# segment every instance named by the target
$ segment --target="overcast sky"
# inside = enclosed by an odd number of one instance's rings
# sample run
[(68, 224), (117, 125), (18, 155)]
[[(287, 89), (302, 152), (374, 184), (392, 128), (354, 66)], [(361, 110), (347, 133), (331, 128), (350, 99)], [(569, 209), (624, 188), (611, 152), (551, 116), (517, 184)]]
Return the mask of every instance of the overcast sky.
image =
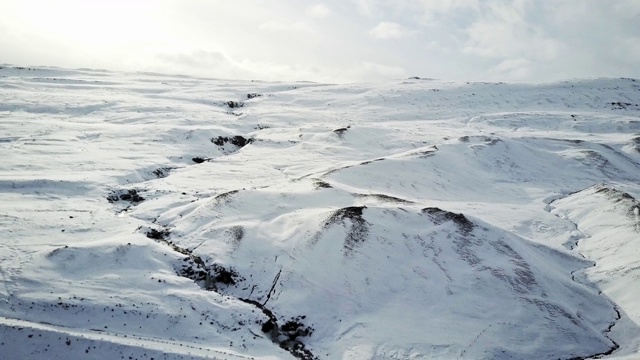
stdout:
[(533, 82), (550, 81), (581, 77), (622, 76), (640, 78), (640, 0), (328, 0), (319, 2), (296, 0), (0, 0), (0, 63), (159, 72), (234, 79), (301, 80), (329, 82), (373, 81), (414, 76), (453, 80), (524, 81)]

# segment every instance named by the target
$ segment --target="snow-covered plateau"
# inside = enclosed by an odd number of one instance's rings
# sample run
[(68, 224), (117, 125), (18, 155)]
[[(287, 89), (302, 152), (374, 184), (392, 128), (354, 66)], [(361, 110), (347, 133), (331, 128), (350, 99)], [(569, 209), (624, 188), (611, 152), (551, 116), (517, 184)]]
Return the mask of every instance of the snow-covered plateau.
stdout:
[(417, 78), (368, 84), (333, 85), (301, 82), (230, 81), (145, 73), (119, 73), (92, 69), (28, 68), (0, 65), (0, 359), (492, 359), (640, 359), (640, 89), (640, 79), (575, 80), (548, 84), (456, 83)]

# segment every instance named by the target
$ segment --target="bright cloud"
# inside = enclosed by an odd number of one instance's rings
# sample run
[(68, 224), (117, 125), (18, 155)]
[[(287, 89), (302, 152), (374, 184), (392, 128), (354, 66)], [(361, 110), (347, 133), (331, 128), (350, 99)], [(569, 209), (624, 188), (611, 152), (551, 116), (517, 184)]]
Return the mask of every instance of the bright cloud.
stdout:
[(331, 14), (331, 10), (324, 4), (320, 3), (312, 6), (307, 7), (306, 11), (305, 9), (305, 14), (312, 17), (321, 18), (325, 18)]
[(260, 24), (259, 28), (260, 30), (275, 31), (311, 31), (304, 23), (300, 22), (279, 21), (275, 20), (271, 20)]
[(638, 26), (640, 22), (640, 2), (636, 0), (571, 0), (553, 1), (525, 0), (354, 0), (348, 1), (328, 0), (306, 3), (289, 0), (245, 0), (242, 5), (230, 2), (163, 0), (94, 0), (0, 0), (0, 63), (100, 68), (133, 71), (163, 71), (228, 78), (248, 78), (342, 82), (403, 77), (407, 74), (453, 80), (551, 81), (567, 78), (609, 76), (640, 77), (640, 54)]
[(413, 35), (417, 33), (417, 31), (409, 29), (401, 25), (396, 23), (383, 21), (369, 31), (369, 34), (375, 38), (382, 39), (394, 39), (401, 38)]

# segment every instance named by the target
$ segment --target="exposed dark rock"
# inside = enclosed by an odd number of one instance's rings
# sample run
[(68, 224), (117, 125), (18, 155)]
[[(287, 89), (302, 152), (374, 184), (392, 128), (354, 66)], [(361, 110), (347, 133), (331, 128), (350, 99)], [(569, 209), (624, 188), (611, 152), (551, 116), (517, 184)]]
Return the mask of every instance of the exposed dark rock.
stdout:
[(230, 241), (233, 248), (235, 250), (238, 248), (245, 234), (244, 228), (243, 227), (238, 225), (239, 226), (233, 226), (228, 229), (228, 230), (224, 232), (230, 237)]
[(345, 255), (349, 255), (355, 248), (359, 244), (363, 243), (366, 239), (369, 233), (368, 224), (362, 216), (366, 206), (354, 206), (350, 207), (347, 207), (337, 210), (324, 222), (323, 227), (325, 229), (334, 224), (339, 223), (345, 224), (345, 220), (349, 220), (351, 224), (346, 236), (344, 244)]
[(217, 200), (226, 200), (232, 196), (233, 195), (238, 193), (240, 191), (238, 190), (232, 190), (218, 195), (214, 198)]
[(257, 93), (248, 93), (247, 95), (247, 99), (252, 99), (254, 98), (263, 96), (263, 94)]
[(434, 223), (438, 224), (442, 223), (446, 221), (453, 221), (457, 225), (459, 229), (463, 234), (467, 234), (471, 232), (474, 228), (474, 224), (470, 221), (462, 214), (458, 214), (451, 212), (435, 207), (430, 207), (422, 209), (422, 213), (430, 216)]
[(244, 103), (239, 101), (229, 101), (225, 103), (228, 107), (232, 109), (235, 108), (239, 108), (244, 106)]
[(308, 337), (312, 335), (314, 331), (312, 327), (304, 325), (301, 321), (307, 317), (303, 315), (295, 318), (292, 318), (284, 324), (280, 326), (280, 330), (281, 334), (285, 335), (289, 340), (295, 340), (299, 337)]
[(367, 165), (372, 163), (375, 162), (386, 160), (385, 158), (376, 158), (376, 159), (364, 161), (359, 164), (360, 165)]
[(146, 236), (151, 239), (158, 240), (166, 240), (170, 235), (170, 231), (166, 229), (160, 229), (162, 230), (155, 229), (151, 228), (153, 229), (149, 229), (146, 233)]
[(261, 331), (266, 334), (271, 340), (282, 348), (288, 351), (296, 358), (304, 360), (317, 360), (318, 358), (309, 350), (305, 346), (299, 339), (301, 337), (307, 337), (312, 335), (314, 331), (312, 327), (304, 325), (301, 321), (307, 317), (303, 315), (293, 318), (281, 326), (278, 326), (277, 319), (273, 312), (255, 300), (240, 298), (238, 299), (244, 302), (255, 306), (259, 309), (267, 316), (268, 320), (261, 324)]
[(318, 179), (314, 179), (314, 185), (316, 189), (317, 190), (321, 189), (332, 188), (332, 186), (328, 183), (322, 180)]
[(339, 128), (332, 131), (335, 133), (342, 139), (344, 134), (352, 127), (350, 126), (346, 126), (348, 127)]
[(182, 260), (185, 261), (176, 272), (180, 276), (188, 278), (196, 282), (206, 290), (211, 291), (219, 291), (221, 285), (227, 286), (234, 286), (245, 280), (233, 267), (225, 267), (215, 263), (209, 266), (207, 266), (200, 256), (194, 255), (189, 249), (180, 248), (169, 242), (165, 242), (182, 253), (188, 256)]
[(227, 286), (236, 285), (240, 281), (245, 279), (241, 277), (236, 270), (230, 267), (226, 268), (222, 266), (214, 263), (209, 272), (217, 284), (223, 284)]
[(383, 194), (356, 194), (357, 197), (371, 198), (374, 199), (381, 201), (393, 203), (409, 204), (413, 203), (412, 201), (391, 196)]
[(208, 159), (200, 157), (196, 157), (192, 158), (193, 159), (191, 160), (195, 163), (199, 164), (204, 162), (208, 160)]
[(487, 145), (494, 145), (502, 141), (498, 138), (494, 138), (485, 136), (463, 136), (458, 138), (459, 141), (466, 143), (470, 142), (472, 139), (476, 141), (481, 141), (485, 143)]
[(226, 143), (230, 143), (240, 148), (241, 148), (253, 142), (253, 139), (244, 137), (239, 135), (234, 136), (230, 137), (225, 137), (219, 136), (216, 138), (212, 138), (211, 141), (214, 144), (218, 146), (224, 146)]
[(622, 102), (618, 101), (619, 102), (611, 102), (610, 105), (611, 105), (613, 110), (623, 110), (632, 108), (639, 109), (639, 105), (626, 102)]
[(153, 174), (158, 178), (163, 178), (167, 176), (168, 176), (169, 171), (173, 169), (172, 168), (166, 167), (164, 168), (159, 168), (153, 171)]
[(625, 192), (612, 188), (605, 186), (598, 186), (597, 190), (594, 192), (599, 193), (601, 193), (605, 195), (609, 198), (617, 202), (621, 201), (625, 199), (627, 200), (631, 200), (635, 201), (635, 198), (629, 194)]
[[(640, 209), (640, 202), (635, 198), (631, 195), (627, 193), (614, 188), (609, 187), (604, 185), (596, 185), (596, 189), (595, 193), (604, 195), (612, 201), (617, 204), (622, 205), (626, 209), (625, 214), (627, 217), (635, 223), (637, 221), (636, 215), (637, 209)], [(636, 225), (635, 227), (636, 231), (640, 231)]]
[(325, 225), (330, 225), (335, 223), (339, 221), (343, 221), (344, 219), (359, 220), (363, 220), (362, 217), (363, 211), (367, 206), (352, 206), (350, 207), (346, 207), (335, 211), (330, 218), (326, 221)]
[(247, 139), (241, 136), (237, 135), (231, 138), (230, 141), (233, 145), (235, 145), (239, 147), (243, 147), (253, 141), (252, 139)]
[(112, 191), (107, 197), (108, 203), (115, 203), (121, 201), (129, 202), (135, 205), (145, 200), (142, 196), (140, 196), (137, 190), (133, 189), (128, 189), (130, 190)]
[(212, 138), (211, 141), (214, 144), (218, 146), (223, 146), (228, 139), (228, 138), (220, 136), (217, 138)]

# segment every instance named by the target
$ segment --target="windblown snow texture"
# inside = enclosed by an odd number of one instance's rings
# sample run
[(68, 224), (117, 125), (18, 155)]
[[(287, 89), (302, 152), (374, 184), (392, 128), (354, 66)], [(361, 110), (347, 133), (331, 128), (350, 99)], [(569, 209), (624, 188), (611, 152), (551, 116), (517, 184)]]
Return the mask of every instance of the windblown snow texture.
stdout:
[(578, 80), (551, 84), (453, 83), (415, 78), (374, 84), (339, 85), (210, 80), (180, 76), (50, 68), (20, 68), (3, 65), (0, 69), (0, 191), (0, 359), (137, 358), (298, 359), (583, 359), (595, 356), (633, 359), (640, 356), (640, 238), (640, 82), (633, 79)]

